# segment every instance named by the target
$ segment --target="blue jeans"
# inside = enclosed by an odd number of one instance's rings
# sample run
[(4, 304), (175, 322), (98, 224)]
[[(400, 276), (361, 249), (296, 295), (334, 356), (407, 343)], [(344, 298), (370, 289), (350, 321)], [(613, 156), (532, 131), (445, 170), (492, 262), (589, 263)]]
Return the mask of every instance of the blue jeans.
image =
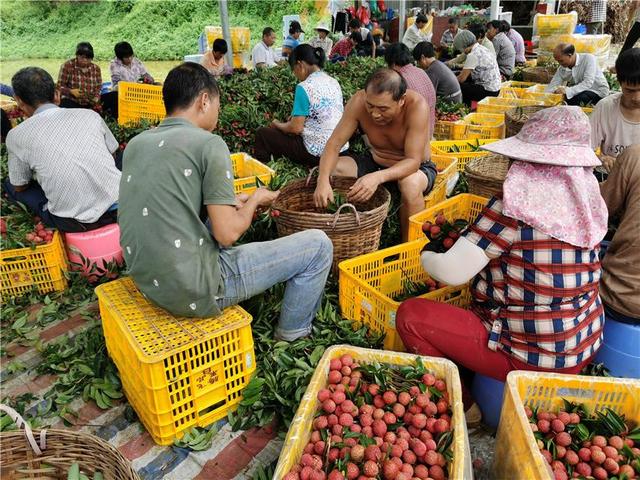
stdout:
[(310, 334), (313, 320), (320, 305), (333, 257), (333, 246), (331, 241), (323, 231), (311, 229), (268, 242), (256, 242), (220, 250), (219, 260), (224, 288), (224, 296), (218, 299), (218, 305), (222, 308), (237, 304), (256, 295), (281, 282), (287, 282), (275, 337), (289, 342)]

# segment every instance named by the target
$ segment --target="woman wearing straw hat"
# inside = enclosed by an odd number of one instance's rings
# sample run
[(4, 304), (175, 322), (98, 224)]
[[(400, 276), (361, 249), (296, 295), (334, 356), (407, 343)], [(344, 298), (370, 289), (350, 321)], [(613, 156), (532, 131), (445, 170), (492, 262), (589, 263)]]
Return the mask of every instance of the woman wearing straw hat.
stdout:
[(325, 23), (319, 23), (315, 28), (317, 35), (312, 38), (309, 43), (312, 47), (317, 48), (322, 48), (325, 53), (325, 57), (329, 58), (331, 50), (333, 46), (333, 42), (329, 35), (330, 31), (328, 27)]
[[(601, 345), (604, 314), (599, 292), (601, 268), (598, 256), (599, 245), (607, 230), (607, 210), (592, 169), (601, 163), (590, 147), (589, 120), (579, 107), (555, 107), (534, 113), (517, 136), (483, 146), (486, 150), (509, 157), (512, 162), (503, 186), (503, 196), (492, 198), (470, 227), (446, 253), (422, 252), (422, 265), (433, 279), (451, 285), (461, 285), (471, 280), (472, 303), (469, 310), (420, 298), (410, 299), (401, 305), (396, 318), (398, 331), (408, 351), (451, 359), (467, 369), (503, 382), (508, 372), (516, 369), (576, 374), (588, 363)], [(467, 410), (474, 405), (468, 390), (463, 399)]]

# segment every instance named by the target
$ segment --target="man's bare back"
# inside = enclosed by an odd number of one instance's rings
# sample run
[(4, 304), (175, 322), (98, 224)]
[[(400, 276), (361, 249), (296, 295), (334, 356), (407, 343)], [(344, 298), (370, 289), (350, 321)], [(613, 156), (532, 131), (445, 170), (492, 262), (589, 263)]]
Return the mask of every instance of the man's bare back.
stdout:
[[(352, 98), (349, 112), (345, 111), (345, 115), (353, 115), (362, 131), (366, 136), (371, 149), (371, 153), (377, 164), (386, 167), (391, 167), (397, 162), (406, 158), (405, 145), (406, 136), (413, 116), (417, 113), (428, 111), (428, 107), (423, 97), (413, 91), (407, 91), (404, 105), (398, 114), (394, 116), (390, 123), (382, 124), (376, 122), (367, 110), (366, 95), (365, 90), (359, 90)], [(427, 152), (428, 144), (420, 161), (425, 161), (428, 157)]]

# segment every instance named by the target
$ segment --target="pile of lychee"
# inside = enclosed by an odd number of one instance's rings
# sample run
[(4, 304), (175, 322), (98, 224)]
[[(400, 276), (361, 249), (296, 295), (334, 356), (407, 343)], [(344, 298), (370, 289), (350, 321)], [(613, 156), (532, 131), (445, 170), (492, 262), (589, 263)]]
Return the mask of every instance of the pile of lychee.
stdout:
[(319, 407), (313, 420), (311, 435), (298, 464), (285, 476), (283, 480), (371, 480), (375, 479), (394, 480), (440, 480), (448, 478), (449, 451), (450, 439), (452, 435), (450, 401), (445, 381), (428, 372), (413, 381), (402, 382), (401, 392), (391, 388), (383, 389), (348, 354), (331, 360), (326, 386), (317, 393)]

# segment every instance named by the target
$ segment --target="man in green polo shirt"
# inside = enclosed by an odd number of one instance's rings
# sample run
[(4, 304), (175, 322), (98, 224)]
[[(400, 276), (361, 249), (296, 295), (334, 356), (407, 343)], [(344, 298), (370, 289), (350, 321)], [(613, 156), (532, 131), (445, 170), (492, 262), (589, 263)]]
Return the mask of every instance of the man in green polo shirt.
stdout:
[[(184, 63), (169, 73), (163, 86), (163, 97), (168, 117), (156, 128), (142, 133), (130, 141), (124, 154), (119, 203), (119, 220), (121, 231), (121, 244), (129, 272), (138, 287), (148, 299), (176, 315), (198, 317), (216, 316), (224, 308), (251, 297), (280, 282), (287, 284), (276, 336), (290, 341), (310, 333), (312, 322), (320, 302), (332, 260), (332, 243), (322, 231), (310, 230), (272, 241), (231, 247), (249, 227), (257, 207), (268, 207), (279, 194), (260, 187), (251, 196), (234, 194), (232, 165), (228, 148), (220, 137), (211, 133), (217, 124), (219, 108), (219, 91), (214, 77), (200, 64)], [(209, 219), (210, 229), (204, 223)]]

